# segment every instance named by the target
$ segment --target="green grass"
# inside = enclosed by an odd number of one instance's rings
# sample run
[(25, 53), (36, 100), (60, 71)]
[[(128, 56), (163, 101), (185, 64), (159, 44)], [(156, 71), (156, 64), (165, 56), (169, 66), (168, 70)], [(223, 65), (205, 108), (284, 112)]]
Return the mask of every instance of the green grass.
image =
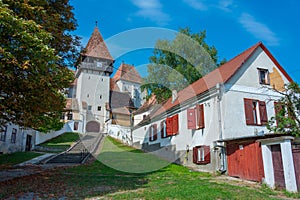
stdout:
[[(194, 172), (182, 166), (171, 164), (155, 171), (144, 173), (130, 173), (117, 170), (108, 166), (97, 160), (94, 163), (58, 170), (33, 177), (23, 178), (7, 184), (0, 185), (0, 198), (6, 198), (11, 197), (11, 194), (15, 194), (14, 197), (18, 199), (18, 194), (22, 194), (28, 192), (33, 192), (43, 199), (57, 199), (61, 198), (76, 199), (95, 199), (99, 198), (110, 199), (190, 199), (278, 199), (278, 197), (285, 199), (287, 195), (296, 198), (300, 197), (299, 193), (291, 195), (281, 191), (274, 191), (264, 186), (258, 186), (246, 185), (236, 181), (223, 181), (217, 176), (208, 173)], [(131, 155), (127, 158), (118, 157), (119, 160), (113, 157), (122, 150), (126, 150), (127, 152), (145, 155), (149, 162), (144, 161), (149, 164), (159, 162), (162, 160), (153, 158), (151, 155), (142, 153), (141, 151), (128, 147), (110, 138), (106, 138), (102, 151), (99, 155), (99, 159), (108, 160), (108, 155), (112, 156), (112, 160), (119, 163), (121, 167), (131, 166), (135, 158)], [(114, 147), (110, 146), (114, 143)]]
[(7, 154), (0, 155), (0, 168), (7, 166), (5, 167), (7, 167), (24, 162), (25, 161), (32, 159), (38, 156), (42, 155), (43, 154), (32, 152), (15, 152), (17, 153)]
[(41, 144), (40, 146), (46, 147), (50, 149), (55, 149), (63, 151), (68, 149), (72, 144), (80, 139), (79, 134), (77, 133), (70, 132), (66, 132), (61, 135), (50, 140), (46, 142)]

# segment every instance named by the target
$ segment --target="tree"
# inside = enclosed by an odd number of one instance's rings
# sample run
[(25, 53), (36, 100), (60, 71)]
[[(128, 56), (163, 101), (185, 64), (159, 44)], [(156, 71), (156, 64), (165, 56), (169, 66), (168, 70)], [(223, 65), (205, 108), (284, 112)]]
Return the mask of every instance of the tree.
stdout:
[(61, 1), (42, 0), (38, 1), (20, 1), (0, 0), (0, 78), (0, 126), (10, 122), (26, 127), (32, 128), (46, 132), (50, 130), (57, 130), (61, 128), (63, 124), (58, 122), (65, 105), (65, 100), (63, 92), (69, 85), (73, 78), (72, 72), (66, 67), (73, 64), (77, 55), (78, 38), (71, 36), (68, 32), (75, 29), (76, 23), (71, 8), (67, 0)]
[(172, 90), (181, 90), (216, 68), (221, 64), (225, 62), (225, 60), (218, 62), (217, 50), (214, 46), (210, 46), (205, 42), (206, 36), (206, 32), (204, 31), (197, 33), (192, 33), (188, 27), (184, 29), (180, 29), (174, 40), (171, 41), (167, 40), (158, 40), (154, 50), (154, 55), (150, 57), (150, 63), (148, 66), (148, 76), (144, 79), (144, 83), (142, 86), (142, 90), (146, 90), (148, 93), (147, 98), (151, 97), (153, 93), (156, 97), (159, 103), (171, 97)]
[(280, 99), (276, 101), (275, 106), (276, 113), (275, 117), (272, 117), (267, 126), (267, 128), (271, 131), (269, 132), (278, 133), (285, 133), (290, 134), (295, 136), (299, 136), (300, 134), (300, 118), (299, 120), (300, 114), (300, 87), (297, 83), (293, 82), (292, 83), (285, 85), (285, 90), (283, 91), (279, 91), (277, 90), (275, 91), (282, 95)]

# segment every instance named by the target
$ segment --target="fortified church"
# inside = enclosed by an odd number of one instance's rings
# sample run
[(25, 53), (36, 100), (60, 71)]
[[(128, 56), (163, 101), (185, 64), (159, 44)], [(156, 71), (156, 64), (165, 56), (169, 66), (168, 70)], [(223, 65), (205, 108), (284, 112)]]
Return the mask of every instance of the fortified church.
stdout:
[[(135, 68), (134, 66), (123, 63), (116, 69), (114, 66), (114, 59), (111, 55), (97, 26), (96, 26), (88, 42), (84, 52), (81, 55), (80, 63), (75, 73), (75, 80), (69, 89), (65, 116), (63, 116), (66, 121), (74, 121), (74, 131), (78, 130), (84, 132), (98, 132), (106, 123), (117, 124), (123, 126), (129, 126), (132, 124), (133, 112), (139, 108), (143, 102), (143, 94), (140, 88), (142, 82), (142, 78)], [(113, 74), (114, 68), (117, 71), (112, 78), (111, 75)]]

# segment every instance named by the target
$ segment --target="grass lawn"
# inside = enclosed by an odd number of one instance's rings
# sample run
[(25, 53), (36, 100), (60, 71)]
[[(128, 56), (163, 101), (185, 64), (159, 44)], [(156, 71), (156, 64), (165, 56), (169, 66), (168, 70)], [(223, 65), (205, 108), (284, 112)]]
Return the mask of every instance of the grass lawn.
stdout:
[[(90, 164), (50, 171), (42, 174), (11, 180), (8, 185), (6, 182), (0, 182), (0, 199), (3, 198), (13, 197), (18, 198), (25, 194), (30, 194), (34, 193), (34, 198), (49, 199), (57, 199), (61, 198), (74, 199), (169, 199), (276, 199), (281, 198), (286, 199), (288, 195), (296, 198), (300, 198), (300, 194), (288, 194), (282, 191), (272, 191), (266, 187), (255, 184), (245, 184), (240, 181), (224, 180), (217, 176), (207, 173), (194, 172), (182, 166), (171, 164), (163, 168), (156, 171), (145, 173), (130, 173), (121, 171), (111, 168), (97, 160)], [(154, 159), (150, 156), (139, 151), (123, 145), (109, 138), (105, 138), (105, 143), (99, 157), (104, 156), (112, 155), (113, 152), (118, 153), (116, 150), (120, 151), (120, 149), (144, 155), (149, 159)], [(117, 161), (122, 163), (118, 166), (124, 166), (134, 159), (131, 155), (128, 159), (121, 159)], [(111, 143), (116, 144), (117, 149), (112, 149)], [(154, 162), (150, 160), (149, 164)], [(104, 160), (108, 160), (107, 156)]]
[(44, 143), (40, 144), (40, 146), (46, 147), (50, 149), (58, 150), (62, 151), (66, 150), (75, 142), (80, 139), (79, 133), (67, 132), (61, 135), (50, 140)]
[(28, 160), (32, 159), (41, 155), (42, 155), (41, 153), (29, 152), (15, 152), (17, 153), (7, 154), (0, 155), (0, 170), (3, 169), (13, 166), (13, 165), (21, 163)]

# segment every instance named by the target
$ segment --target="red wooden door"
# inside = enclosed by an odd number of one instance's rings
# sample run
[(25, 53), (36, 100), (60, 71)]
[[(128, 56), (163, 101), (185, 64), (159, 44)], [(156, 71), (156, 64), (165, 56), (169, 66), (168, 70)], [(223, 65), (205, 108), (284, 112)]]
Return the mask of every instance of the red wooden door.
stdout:
[(250, 142), (246, 142), (227, 144), (227, 152), (228, 170), (228, 174), (229, 176), (238, 177), (243, 179), (256, 181), (261, 182), (264, 175), (262, 157), (261, 148), (258, 142), (252, 141), (248, 141)]
[(279, 188), (285, 188), (285, 181), (284, 176), (283, 165), (281, 151), (280, 145), (279, 144), (277, 145), (272, 145), (271, 147), (273, 163), (274, 173), (275, 182), (275, 186)]
[(298, 189), (299, 191), (300, 187), (300, 149), (293, 149), (292, 151), (293, 155), (294, 165), (296, 178)]

